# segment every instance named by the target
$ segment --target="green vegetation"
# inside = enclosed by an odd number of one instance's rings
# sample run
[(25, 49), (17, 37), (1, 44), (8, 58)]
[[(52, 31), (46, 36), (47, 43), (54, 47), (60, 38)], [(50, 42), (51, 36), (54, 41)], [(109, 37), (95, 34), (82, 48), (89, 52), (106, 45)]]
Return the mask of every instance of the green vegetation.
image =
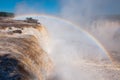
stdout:
[(27, 18), (26, 18), (25, 22), (32, 23), (34, 23), (39, 24), (39, 23), (37, 19), (34, 19), (31, 17)]
[(0, 17), (14, 17), (14, 13), (4, 12), (0, 12)]

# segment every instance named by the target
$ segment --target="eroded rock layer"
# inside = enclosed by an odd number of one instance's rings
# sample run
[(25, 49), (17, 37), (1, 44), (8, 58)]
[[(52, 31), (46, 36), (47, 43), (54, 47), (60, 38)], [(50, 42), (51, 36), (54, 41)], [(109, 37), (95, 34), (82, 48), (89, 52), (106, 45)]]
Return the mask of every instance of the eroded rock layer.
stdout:
[(20, 20), (15, 20), (9, 19), (5, 18), (7, 19), (1, 19), (0, 22), (0, 80), (44, 80), (47, 76), (52, 67), (52, 63), (48, 55), (45, 51), (42, 46), (42, 44), (43, 46), (42, 42), (44, 38), (43, 35), (47, 36), (47, 32), (42, 25), (35, 23), (28, 23), (24, 21)]

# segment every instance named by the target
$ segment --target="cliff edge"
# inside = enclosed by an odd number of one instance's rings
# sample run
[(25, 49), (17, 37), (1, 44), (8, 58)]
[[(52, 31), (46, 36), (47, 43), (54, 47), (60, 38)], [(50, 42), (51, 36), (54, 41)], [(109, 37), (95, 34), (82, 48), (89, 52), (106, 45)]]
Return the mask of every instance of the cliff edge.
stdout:
[(41, 44), (42, 44), (44, 40), (44, 36), (47, 36), (47, 31), (45, 31), (45, 28), (39, 23), (34, 22), (30, 22), (26, 20), (14, 20), (10, 18), (6, 18), (2, 17), (0, 19), (0, 80), (45, 80), (50, 71), (52, 67), (52, 62), (49, 56), (43, 48)]

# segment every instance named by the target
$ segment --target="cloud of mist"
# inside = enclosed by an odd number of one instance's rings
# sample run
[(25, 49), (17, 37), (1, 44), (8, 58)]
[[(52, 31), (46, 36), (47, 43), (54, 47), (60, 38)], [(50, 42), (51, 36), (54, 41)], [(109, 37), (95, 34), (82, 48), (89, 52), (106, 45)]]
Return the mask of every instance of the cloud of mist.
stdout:
[[(17, 5), (15, 15), (18, 16), (16, 15), (28, 14), (29, 13), (30, 14), (34, 12), (36, 13), (38, 11), (34, 10), (35, 9), (29, 6), (23, 2), (21, 3), (20, 3)], [(22, 5), (21, 6), (21, 4), (22, 4)]]
[(92, 2), (89, 0), (67, 0), (66, 2), (63, 0), (62, 1), (63, 4), (61, 10), (61, 15), (60, 13), (61, 17), (62, 17), (78, 24), (80, 24), (82, 22), (83, 22), (93, 15), (92, 12)]
[(120, 6), (119, 5), (120, 1), (119, 0), (113, 1), (115, 0), (59, 0), (61, 1), (57, 0), (56, 0), (54, 1), (58, 1), (59, 4), (58, 7), (56, 4), (57, 9), (60, 9), (55, 12), (54, 12), (53, 8), (55, 8), (55, 5), (54, 7), (50, 7), (49, 10), (54, 13), (53, 14), (49, 12), (47, 12), (48, 6), (47, 7), (44, 3), (44, 1), (37, 1), (35, 2), (34, 0), (33, 4), (28, 3), (27, 1), (23, 1), (17, 4), (16, 9), (16, 15), (23, 14), (29, 14), (33, 13), (44, 14), (52, 15), (54, 16), (61, 17), (70, 21), (79, 25), (84, 24), (86, 24), (92, 20), (97, 16), (112, 15), (120, 13), (119, 10)]
[[(120, 44), (119, 39), (120, 41), (120, 35), (119, 31), (120, 27), (119, 21), (114, 21), (114, 19), (116, 20), (120, 20), (116, 17), (115, 16), (119, 14), (120, 14), (119, 10), (120, 6), (119, 5), (120, 1), (118, 0), (87, 0), (62, 0), (62, 5), (63, 5), (61, 9), (61, 17), (65, 18), (65, 19), (69, 20), (74, 23), (79, 25), (82, 28), (86, 30), (91, 34), (105, 47), (112, 57), (114, 57), (114, 60), (120, 63), (120, 59), (116, 56), (120, 56), (120, 49), (119, 51)], [(89, 24), (90, 23), (92, 24)]]
[(24, 1), (26, 0), (20, 2), (16, 5), (15, 9), (15, 13), (16, 17), (17, 15), (32, 14), (43, 14), (54, 15), (58, 15), (59, 9), (58, 11), (58, 7), (60, 10), (59, 6), (59, 3), (57, 3), (57, 0), (47, 0), (49, 1), (45, 0), (42, 0), (38, 1), (40, 0), (35, 1), (29, 0), (31, 1)]
[(95, 18), (98, 17), (102, 16), (115, 15), (120, 13), (119, 10), (120, 6), (119, 5), (120, 1), (119, 0), (113, 1), (115, 0), (61, 0), (61, 6), (62, 4), (61, 10), (61, 14), (60, 12), (61, 17), (62, 17), (71, 21), (79, 25), (83, 24), (87, 24), (87, 22), (89, 22)]
[[(99, 79), (97, 80), (106, 79), (110, 79), (107, 77), (102, 77), (102, 75), (106, 75), (103, 73), (104, 69), (105, 68), (99, 67), (97, 67), (93, 64), (97, 64), (102, 65), (107, 64), (111, 65), (111, 63), (109, 63), (109, 60), (107, 56), (97, 44), (86, 34), (77, 28), (73, 25), (64, 21), (59, 19), (46, 16), (40, 17), (41, 16), (37, 17), (40, 21), (41, 23), (45, 25), (45, 26), (48, 30), (50, 37), (52, 41), (50, 48), (52, 48), (50, 54), (52, 58), (54, 63), (55, 63), (55, 71), (52, 75), (53, 78), (56, 78), (57, 76), (57, 79), (51, 79), (54, 80), (81, 80), (79, 79), (86, 80), (94, 80)], [(100, 71), (100, 69), (103, 69), (103, 71)], [(93, 65), (90, 64), (92, 63)], [(87, 64), (88, 62), (88, 66)], [(95, 77), (96, 76), (98, 77)], [(59, 78), (61, 79), (58, 79)]]
[[(110, 61), (110, 60), (105, 53), (97, 44), (97, 43), (93, 41), (90, 37), (77, 27), (74, 25), (63, 20), (57, 18), (46, 16), (31, 16), (36, 19), (37, 19), (45, 26), (48, 31), (50, 37), (51, 43), (49, 47), (51, 49), (48, 53), (51, 57), (55, 66), (55, 67), (52, 74), (49, 76), (53, 79), (47, 79), (50, 80), (81, 80), (79, 79), (86, 80), (99, 80), (103, 79), (108, 80), (112, 80), (120, 77), (117, 75), (113, 75), (116, 76), (111, 78), (111, 74), (112, 75), (119, 72), (116, 71), (115, 73), (115, 69), (112, 65)], [(22, 17), (20, 18), (24, 18), (26, 17)], [(106, 66), (108, 67), (105, 67)], [(109, 72), (110, 71), (112, 72)]]
[(120, 48), (119, 50), (120, 45), (120, 41), (119, 43), (120, 37), (120, 31), (119, 33), (120, 29), (120, 25), (118, 21), (103, 20), (99, 20), (97, 21), (89, 27), (88, 26), (86, 30), (92, 34), (95, 38), (97, 38), (106, 49), (113, 58), (114, 61), (118, 63), (116, 64), (120, 64), (120, 58), (119, 60), (120, 52)]
[[(113, 1), (115, 0), (61, 0), (60, 3), (60, 12), (58, 13), (56, 13), (57, 17), (60, 17), (67, 20), (71, 21), (71, 22), (80, 25), (78, 26), (86, 30), (91, 34), (103, 44), (108, 51), (116, 53), (120, 54), (118, 53), (120, 52), (118, 48), (119, 46), (120, 48), (119, 43), (120, 45), (118, 38), (119, 40), (119, 30), (120, 24), (119, 26), (118, 22), (112, 22), (108, 20), (106, 20), (102, 22), (98, 19), (95, 24), (90, 24), (86, 26), (91, 20), (97, 16), (110, 15), (117, 13), (117, 11), (120, 6), (118, 6), (118, 5), (120, 1), (119, 0)], [(48, 14), (50, 13), (44, 12), (46, 11), (39, 6), (39, 9), (37, 9), (38, 5), (36, 2), (33, 7), (31, 3), (31, 6), (29, 5), (24, 1), (19, 3), (18, 4), (16, 7), (16, 15), (27, 14), (37, 13), (40, 14)], [(51, 15), (56, 15), (54, 14), (50, 14)], [(117, 27), (112, 27), (115, 26)], [(119, 11), (118, 12), (119, 14)]]
[[(92, 9), (93, 5), (95, 8), (96, 6), (92, 4), (96, 3), (93, 1), (97, 1), (95, 0), (90, 1), (92, 0), (61, 0), (60, 3), (60, 12), (56, 12), (56, 14), (49, 14), (51, 15), (58, 15), (56, 16), (61, 17), (63, 18), (79, 24), (80, 23), (86, 20), (93, 15), (93, 7)], [(32, 6), (28, 5), (29, 4), (25, 1), (22, 1), (24, 2), (21, 2), (17, 4), (15, 13), (16, 15), (27, 14), (37, 13), (42, 14), (48, 14), (50, 13), (46, 12), (44, 8), (39, 4), (35, 3), (37, 4), (36, 6), (34, 3), (30, 5)], [(38, 8), (39, 6), (39, 10)]]
[(36, 13), (44, 13), (43, 9), (41, 8), (39, 8), (39, 10), (36, 9), (38, 6), (37, 2), (36, 4), (31, 4), (31, 6), (29, 5), (24, 1), (23, 1), (19, 3), (18, 3), (15, 9), (15, 14), (16, 16), (20, 15), (24, 15)]
[[(88, 24), (89, 21), (91, 21), (91, 19), (97, 16), (107, 15), (112, 14), (110, 10), (106, 11), (106, 9), (109, 9), (108, 2), (113, 3), (113, 0), (61, 0), (61, 5), (60, 12), (55, 14), (59, 17), (61, 17), (70, 21), (73, 23), (80, 25), (78, 26), (82, 28), (83, 28), (89, 32), (104, 45), (107, 50), (111, 53), (113, 52), (114, 53), (110, 55), (114, 55), (114, 59), (117, 58), (118, 62), (120, 62), (119, 59), (120, 53), (119, 49), (120, 45), (119, 40), (119, 32), (120, 24), (105, 20), (107, 21), (103, 22), (105, 21), (102, 22), (98, 20), (97, 22), (96, 20), (96, 24), (92, 24), (86, 27), (84, 24)], [(56, 38), (54, 41), (55, 41), (53, 45), (56, 45), (52, 48), (58, 48), (53, 52), (59, 54), (57, 55), (53, 55), (56, 60), (56, 63), (62, 60), (65, 63), (64, 60), (68, 61), (69, 62), (68, 60), (74, 60), (78, 58), (76, 55), (78, 53), (80, 53), (79, 51), (79, 47), (82, 46), (83, 49), (81, 49), (83, 51), (82, 53), (88, 53), (91, 51), (83, 50), (85, 49), (89, 46), (81, 43), (80, 46), (76, 46), (79, 44), (78, 43), (74, 45), (74, 43), (72, 45), (72, 40), (73, 42), (81, 41), (83, 36), (81, 37), (79, 37), (80, 33), (76, 34), (76, 30), (75, 33), (73, 30), (66, 28), (66, 25), (62, 25), (62, 27), (60, 25), (60, 24), (64, 24), (59, 22), (59, 24), (52, 23), (52, 21), (48, 20), (49, 22), (48, 24), (46, 20), (43, 22), (45, 26), (50, 26), (47, 28), (51, 28), (51, 25), (61, 27), (59, 30), (57, 27), (56, 31), (54, 27), (53, 29), (52, 27), (51, 32), (53, 32)], [(87, 75), (93, 79), (91, 80), (95, 80), (99, 78), (99, 79), (103, 79), (103, 76), (104, 75), (99, 75), (100, 71), (102, 72), (103, 74), (107, 74), (111, 77), (109, 74), (115, 73), (114, 72), (114, 71), (108, 74), (108, 73), (103, 71), (103, 72), (96, 69), (92, 67), (87, 67), (87, 68), (83, 66), (82, 69), (87, 69), (80, 72), (84, 74), (82, 74), (78, 75), (78, 67), (74, 67), (72, 66), (67, 64), (60, 64), (63, 66), (57, 65), (63, 68), (59, 68), (60, 73), (63, 73), (63, 75), (66, 79), (64, 80), (72, 80), (81, 78), (83, 80), (83, 79), (90, 80), (88, 77), (87, 79), (85, 74), (88, 73)], [(39, 11), (35, 9), (37, 7), (31, 7), (25, 4), (24, 5), (20, 3), (16, 8), (16, 14), (23, 14), (38, 13), (42, 13), (42, 10)], [(65, 31), (60, 31), (60, 29), (65, 29), (64, 30)], [(107, 79), (105, 78), (105, 80), (111, 80), (107, 77)], [(44, 14), (48, 14), (50, 13), (43, 12)], [(68, 71), (71, 70), (72, 73), (73, 71), (73, 74)], [(75, 77), (76, 76), (76, 78), (74, 77), (72, 77), (74, 73)], [(60, 39), (64, 39), (65, 37), (66, 41)], [(75, 41), (72, 39), (76, 37)], [(70, 77), (66, 75), (69, 73)], [(72, 71), (73, 68), (77, 69)], [(70, 57), (68, 58), (64, 57), (66, 56)], [(69, 33), (66, 32), (68, 29)], [(71, 43), (67, 41), (69, 41), (70, 39)], [(73, 55), (68, 55), (70, 53)], [(71, 67), (66, 67), (66, 65)], [(83, 56), (83, 54), (79, 55), (82, 56)], [(65, 52), (69, 51), (68, 52), (68, 53)], [(63, 54), (66, 53), (66, 55)], [(58, 73), (57, 73), (58, 75), (60, 74)], [(72, 57), (75, 56), (74, 58)], [(89, 56), (92, 57), (94, 56)], [(115, 56), (118, 56), (118, 58), (117, 57)], [(97, 76), (99, 77), (94, 77)], [(71, 34), (72, 32), (73, 34)], [(73, 35), (74, 33), (75, 35)], [(64, 34), (64, 38), (63, 36)], [(94, 50), (93, 48), (92, 50)], [(72, 53), (76, 53), (74, 54)], [(95, 69), (95, 71), (93, 70)], [(71, 38), (68, 38), (69, 37)], [(62, 59), (59, 59), (60, 58)], [(90, 70), (92, 71), (89, 71)], [(64, 72), (65, 71), (67, 72)], [(94, 74), (91, 74), (92, 73)]]

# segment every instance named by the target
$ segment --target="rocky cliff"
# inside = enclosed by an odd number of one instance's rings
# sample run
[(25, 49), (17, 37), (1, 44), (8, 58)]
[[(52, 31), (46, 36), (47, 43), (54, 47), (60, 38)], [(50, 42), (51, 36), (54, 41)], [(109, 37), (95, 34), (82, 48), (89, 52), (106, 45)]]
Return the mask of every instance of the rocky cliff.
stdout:
[(49, 73), (52, 67), (52, 63), (51, 60), (46, 52), (43, 47), (43, 43), (45, 43), (44, 38), (45, 40), (45, 36), (47, 36), (47, 32), (43, 26), (41, 24), (37, 23), (30, 23), (26, 21), (22, 20), (15, 20), (8, 18), (2, 18), (4, 17), (0, 18), (0, 80), (45, 80), (45, 79)]

